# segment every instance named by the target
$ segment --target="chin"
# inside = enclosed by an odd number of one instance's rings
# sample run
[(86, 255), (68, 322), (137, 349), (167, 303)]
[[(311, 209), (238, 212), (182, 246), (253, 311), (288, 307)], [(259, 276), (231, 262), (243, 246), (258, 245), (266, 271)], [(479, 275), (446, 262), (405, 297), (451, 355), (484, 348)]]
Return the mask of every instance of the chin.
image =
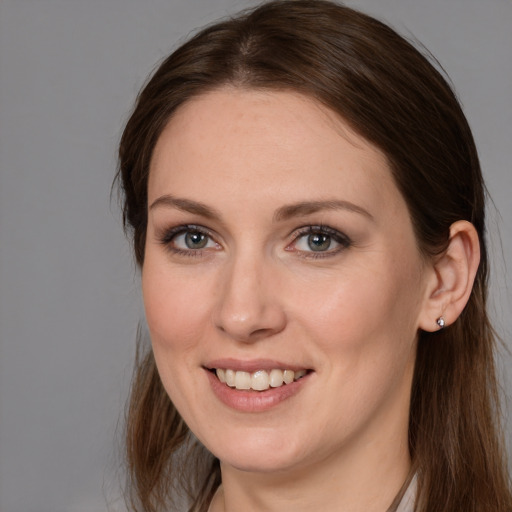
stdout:
[(301, 459), (303, 455), (295, 444), (282, 436), (269, 435), (267, 431), (250, 436), (247, 431), (239, 436), (233, 435), (228, 437), (222, 442), (211, 443), (217, 448), (211, 452), (223, 463), (244, 472), (258, 472), (263, 473), (285, 471), (296, 465)]

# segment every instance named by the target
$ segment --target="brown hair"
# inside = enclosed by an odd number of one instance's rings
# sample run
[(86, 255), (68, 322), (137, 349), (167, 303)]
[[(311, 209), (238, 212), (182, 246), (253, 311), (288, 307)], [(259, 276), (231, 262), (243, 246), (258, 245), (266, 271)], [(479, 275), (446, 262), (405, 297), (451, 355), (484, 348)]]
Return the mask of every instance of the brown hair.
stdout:
[[(150, 161), (158, 137), (178, 107), (191, 98), (224, 85), (246, 88), (292, 90), (311, 96), (341, 116), (352, 128), (386, 154), (396, 183), (407, 203), (420, 249), (427, 258), (446, 249), (451, 223), (464, 219), (473, 223), (481, 240), (481, 261), (468, 305), (454, 324), (437, 333), (420, 332), (410, 408), (409, 445), (414, 471), (418, 476), (417, 512), (490, 511), (511, 512), (512, 500), (499, 421), (499, 402), (494, 364), (495, 339), (486, 312), (488, 270), (484, 221), (484, 188), (477, 153), (469, 126), (455, 96), (445, 79), (418, 50), (383, 23), (349, 8), (321, 0), (277, 0), (202, 30), (165, 60), (142, 91), (123, 134), (119, 150), (125, 226), (132, 229), (137, 264), (143, 266), (147, 217), (147, 186)], [(190, 510), (204, 511), (220, 481), (219, 463), (196, 442), (163, 389), (151, 351), (137, 360), (127, 421), (127, 447), (132, 509), (152, 512), (163, 509), (178, 494), (177, 481), (193, 501)]]

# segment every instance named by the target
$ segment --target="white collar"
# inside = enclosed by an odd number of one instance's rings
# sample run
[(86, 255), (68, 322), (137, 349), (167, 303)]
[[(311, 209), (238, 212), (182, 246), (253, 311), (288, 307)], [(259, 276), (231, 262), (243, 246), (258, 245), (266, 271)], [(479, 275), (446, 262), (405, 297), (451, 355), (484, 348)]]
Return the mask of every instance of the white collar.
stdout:
[(396, 512), (414, 512), (414, 506), (416, 497), (417, 489), (417, 474), (412, 479), (401, 501), (396, 510)]
[[(414, 507), (417, 489), (417, 474), (412, 479), (399, 504), (395, 512), (414, 512)], [(219, 491), (220, 485), (215, 492), (210, 503), (208, 510), (210, 512), (213, 501)]]

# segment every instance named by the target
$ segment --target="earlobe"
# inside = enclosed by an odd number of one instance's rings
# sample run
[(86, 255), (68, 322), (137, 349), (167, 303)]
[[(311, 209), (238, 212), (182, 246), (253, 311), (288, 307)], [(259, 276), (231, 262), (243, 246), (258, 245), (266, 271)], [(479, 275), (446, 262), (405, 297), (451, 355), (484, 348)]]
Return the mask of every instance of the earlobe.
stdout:
[(425, 304), (420, 317), (419, 328), (426, 331), (435, 331), (454, 323), (464, 308), (470, 296), (480, 259), (480, 245), (478, 235), (474, 226), (469, 221), (456, 221), (450, 228), (450, 236), (448, 245), (445, 251), (433, 261), (429, 281), (426, 290)]

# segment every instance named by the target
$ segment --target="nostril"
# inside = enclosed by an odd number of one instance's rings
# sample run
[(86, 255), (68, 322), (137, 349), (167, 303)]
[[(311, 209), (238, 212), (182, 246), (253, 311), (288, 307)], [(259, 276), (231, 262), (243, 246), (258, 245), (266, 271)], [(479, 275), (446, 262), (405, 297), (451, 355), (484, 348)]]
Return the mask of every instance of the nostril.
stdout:
[(282, 331), (286, 323), (286, 319), (280, 299), (281, 295), (275, 292), (275, 281), (269, 274), (269, 267), (261, 268), (261, 262), (255, 265), (254, 256), (251, 252), (250, 257), (241, 255), (233, 263), (228, 274), (223, 276), (223, 280), (219, 287), (216, 301), (213, 312), (213, 321), (218, 330), (236, 341), (245, 342), (256, 341)]

